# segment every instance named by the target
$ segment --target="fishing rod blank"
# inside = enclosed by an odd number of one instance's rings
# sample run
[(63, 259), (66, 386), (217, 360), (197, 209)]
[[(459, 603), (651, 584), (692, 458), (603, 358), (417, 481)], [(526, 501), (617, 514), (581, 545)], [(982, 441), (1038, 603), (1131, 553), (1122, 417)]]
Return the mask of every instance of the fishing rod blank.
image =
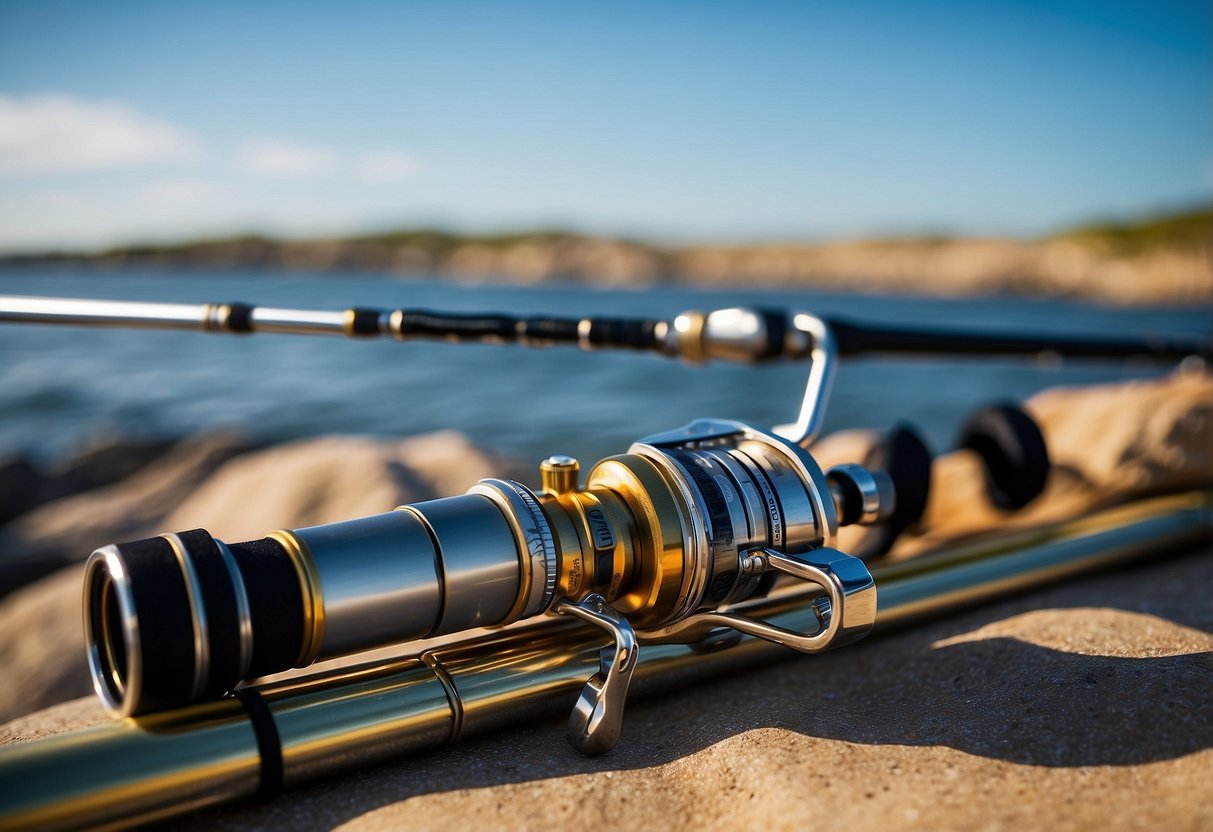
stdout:
[(1043, 353), (1073, 359), (1109, 359), (1144, 358), (1159, 361), (1179, 361), (1191, 355), (1213, 361), (1213, 342), (1164, 334), (1142, 335), (1113, 338), (1036, 333), (1002, 333), (960, 329), (894, 326), (760, 308), (729, 308), (708, 312), (688, 311), (669, 321), (650, 318), (518, 316), (496, 313), (456, 313), (414, 309), (349, 308), (335, 311), (302, 310), (235, 303), (191, 304), (0, 296), (0, 322), (197, 330), (215, 333), (245, 334), (263, 332), (369, 338), (383, 336), (405, 341), (417, 339), (535, 346), (574, 345), (586, 349), (619, 349), (643, 351), (695, 361), (714, 359), (745, 363), (811, 357), (823, 325), (832, 335), (838, 355), (882, 354), (1035, 356)]

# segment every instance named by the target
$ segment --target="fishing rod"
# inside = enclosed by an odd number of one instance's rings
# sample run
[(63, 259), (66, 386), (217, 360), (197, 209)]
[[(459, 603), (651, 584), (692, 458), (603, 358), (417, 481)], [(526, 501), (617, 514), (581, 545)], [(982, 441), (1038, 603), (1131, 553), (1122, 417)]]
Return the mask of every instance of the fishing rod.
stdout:
[[(589, 674), (601, 673), (603, 640), (596, 630), (563, 618), (541, 618), (448, 644), (422, 644), (398, 657), (244, 688), (235, 696), (141, 717), (108, 722), (0, 749), (0, 828), (15, 829), (119, 828), (168, 818), (233, 801), (264, 799), (319, 778), (417, 754), (469, 737), (518, 724), (539, 714), (568, 707)], [(1142, 501), (1044, 529), (953, 548), (872, 569), (880, 590), (875, 623), (878, 634), (976, 604), (1116, 565), (1153, 560), (1206, 543), (1213, 528), (1213, 493), (1199, 491)], [(775, 644), (747, 636), (714, 647), (666, 643), (646, 647), (634, 657), (636, 680), (648, 690), (676, 684), (710, 684), (712, 678), (749, 671), (785, 654)], [(792, 629), (815, 617), (824, 594), (816, 587), (785, 587), (746, 604), (746, 613)]]
[[(257, 678), (390, 644), (410, 643), (487, 627), (516, 627), (531, 677), (478, 703), (453, 666), (429, 650), (415, 658), (439, 685), (451, 721), (433, 729), (452, 739), (486, 710), (513, 716), (542, 694), (549, 669), (583, 665), (586, 651), (539, 635), (567, 631), (557, 620), (574, 619), (592, 626), (596, 670), (582, 684), (566, 733), (573, 746), (588, 754), (604, 753), (618, 742), (629, 683), (648, 655), (708, 655), (749, 639), (812, 654), (854, 642), (897, 609), (868, 567), (923, 511), (929, 486), (930, 454), (911, 434), (897, 434), (863, 461), (822, 470), (808, 449), (819, 432), (838, 357), (862, 353), (951, 351), (1095, 358), (1207, 356), (1208, 345), (1171, 338), (1082, 339), (882, 328), (794, 313), (739, 308), (683, 314), (671, 321), (602, 318), (564, 319), (360, 309), (313, 312), (224, 304), (157, 304), (0, 297), (0, 321), (181, 328), (215, 332), (277, 332), (549, 344), (638, 349), (695, 360), (763, 361), (778, 357), (808, 359), (808, 382), (797, 422), (767, 430), (738, 422), (706, 418), (642, 440), (591, 467), (583, 479), (577, 459), (553, 456), (540, 465), (541, 490), (508, 480), (484, 479), (464, 495), (411, 504), (379, 515), (308, 528), (277, 530), (258, 540), (229, 544), (199, 529), (98, 548), (85, 565), (85, 634), (94, 688), (109, 711), (156, 735), (176, 738), (137, 767), (139, 783), (156, 779), (154, 760), (199, 760), (178, 745), (209, 736), (192, 714), (222, 714), (255, 749), (252, 777), (265, 792), (282, 780), (287, 743), (273, 713), (273, 694), (255, 684)], [(961, 441), (984, 461), (990, 501), (1012, 511), (1043, 491), (1049, 463), (1040, 428), (1018, 408), (1000, 406), (979, 412), (966, 424)], [(1049, 560), (1001, 561), (994, 580), (983, 566), (967, 572), (954, 557), (924, 609), (938, 610), (1072, 571), (1067, 547), (1045, 547)], [(847, 554), (835, 548), (838, 529), (849, 524), (873, 527), (877, 545)], [(1181, 511), (1179, 545), (1209, 519), (1201, 498)], [(351, 696), (339, 683), (307, 691), (308, 702)], [(799, 600), (794, 616), (772, 603), (789, 592)], [(498, 667), (497, 653), (476, 653), (476, 661)], [(75, 822), (111, 822), (109, 816), (77, 815)], [(182, 804), (160, 796), (158, 814)], [(129, 731), (113, 741), (144, 747)], [(1106, 559), (1087, 550), (1085, 564)], [(525, 647), (532, 636), (545, 646)]]
[(810, 444), (818, 434), (838, 358), (880, 354), (901, 354), (913, 356), (970, 355), (1033, 357), (1044, 356), (1083, 360), (1138, 359), (1172, 363), (1191, 358), (1213, 363), (1213, 341), (1156, 332), (1116, 338), (1037, 333), (1002, 333), (950, 328), (921, 328), (870, 323), (784, 310), (744, 307), (687, 311), (670, 320), (608, 317), (573, 318), (546, 316), (521, 317), (496, 313), (453, 313), (419, 309), (355, 307), (338, 310), (307, 310), (260, 306), (237, 302), (188, 304), (0, 295), (0, 323), (10, 323), (184, 330), (237, 335), (268, 333), (366, 338), (389, 337), (399, 341), (434, 340), (457, 343), (514, 344), (533, 347), (572, 345), (587, 350), (630, 350), (677, 358), (693, 363), (715, 360), (758, 364), (777, 360), (810, 361), (810, 374), (797, 422), (773, 427), (774, 432), (798, 444)]
[(828, 346), (842, 357), (874, 353), (1024, 355), (1048, 353), (1067, 358), (1146, 358), (1173, 362), (1190, 355), (1213, 359), (1213, 343), (1160, 333), (1116, 338), (1051, 334), (996, 333), (952, 328), (921, 328), (875, 324), (760, 308), (729, 308), (709, 312), (688, 311), (669, 321), (645, 318), (517, 316), (494, 313), (452, 313), (418, 309), (354, 307), (324, 311), (258, 306), (242, 303), (181, 304), (14, 296), (0, 296), (0, 322), (194, 330), (213, 333), (244, 334), (263, 332), (369, 338), (383, 336), (405, 341), (422, 339), (535, 346), (574, 345), (586, 349), (632, 349), (696, 361), (712, 359), (742, 362), (808, 358), (825, 329), (833, 343)]

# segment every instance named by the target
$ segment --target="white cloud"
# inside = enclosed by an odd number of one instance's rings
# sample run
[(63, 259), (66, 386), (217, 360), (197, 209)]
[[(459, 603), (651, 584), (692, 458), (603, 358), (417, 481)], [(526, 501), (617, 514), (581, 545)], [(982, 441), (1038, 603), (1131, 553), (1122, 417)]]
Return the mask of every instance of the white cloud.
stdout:
[(52, 211), (68, 211), (77, 209), (87, 201), (80, 194), (66, 190), (45, 190), (34, 193), (31, 197), (26, 197), (27, 203), (32, 210), (46, 209)]
[(170, 208), (196, 206), (214, 202), (216, 198), (225, 195), (225, 189), (214, 182), (199, 178), (173, 178), (151, 182), (139, 192), (139, 199), (142, 204), (152, 207)]
[[(290, 138), (252, 135), (224, 148), (212, 147), (202, 160), (200, 142), (184, 131), (120, 104), (62, 96), (20, 98), (0, 94), (0, 252), (101, 246), (137, 240), (183, 239), (255, 228), (286, 234), (331, 233), (332, 229), (353, 229), (399, 215), (401, 207), (418, 198), (411, 188), (407, 195), (390, 185), (409, 179), (425, 166), (418, 158), (399, 148), (328, 145)], [(200, 163), (187, 167), (146, 167), (147, 163), (196, 161)], [(125, 167), (124, 171), (101, 177), (70, 174)]]
[(201, 144), (189, 132), (180, 127), (148, 115), (127, 104), (114, 101), (88, 100), (68, 95), (54, 94), (19, 97), (0, 93), (0, 175), (28, 175), (108, 169), (153, 164), (191, 163), (201, 155)]
[(422, 168), (420, 161), (414, 156), (399, 150), (383, 149), (362, 154), (353, 163), (354, 174), (362, 181), (371, 184), (390, 184), (399, 182), (411, 177)]
[(237, 165), (244, 172), (258, 176), (289, 179), (309, 178), (333, 172), (337, 168), (339, 160), (337, 154), (327, 147), (286, 140), (260, 137), (252, 137), (243, 142), (237, 153)]

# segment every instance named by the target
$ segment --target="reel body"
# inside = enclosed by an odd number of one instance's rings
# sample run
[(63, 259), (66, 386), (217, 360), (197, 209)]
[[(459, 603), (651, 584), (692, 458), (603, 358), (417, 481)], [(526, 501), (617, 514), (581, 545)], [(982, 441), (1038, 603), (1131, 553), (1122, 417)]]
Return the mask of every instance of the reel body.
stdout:
[[(568, 737), (581, 750), (595, 754), (614, 746), (638, 645), (647, 640), (721, 646), (725, 632), (765, 638), (809, 653), (861, 638), (876, 620), (876, 587), (863, 563), (831, 548), (841, 522), (877, 522), (893, 509), (888, 478), (853, 465), (823, 473), (807, 451), (787, 439), (735, 422), (699, 420), (682, 429), (646, 438), (590, 468), (583, 487), (576, 459), (552, 456), (541, 465), (542, 491), (508, 480), (484, 479), (464, 495), (417, 503), (371, 517), (271, 534), (260, 540), (228, 545), (199, 530), (101, 548), (92, 554), (85, 569), (85, 627), (94, 686), (109, 710), (130, 717), (221, 696), (246, 680), (385, 645), (508, 623), (542, 614), (570, 614), (606, 629), (613, 641), (574, 709)], [(818, 584), (823, 592), (803, 630), (792, 631), (741, 615), (731, 607), (768, 591), (774, 574)]]

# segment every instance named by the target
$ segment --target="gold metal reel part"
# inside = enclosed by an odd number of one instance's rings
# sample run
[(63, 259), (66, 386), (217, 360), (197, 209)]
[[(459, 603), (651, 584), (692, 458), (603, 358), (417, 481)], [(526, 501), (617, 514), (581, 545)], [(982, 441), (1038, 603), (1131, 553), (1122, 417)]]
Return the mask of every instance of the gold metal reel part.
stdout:
[[(833, 541), (838, 521), (820, 469), (807, 453), (787, 440), (735, 422), (701, 420), (680, 430), (643, 440), (627, 454), (605, 460), (593, 469), (586, 491), (577, 491), (577, 481), (562, 471), (560, 479), (545, 474), (545, 504), (585, 515), (585, 506), (600, 503), (577, 497), (593, 491), (624, 499), (640, 520), (631, 530), (615, 529), (615, 536), (633, 536), (628, 553), (639, 558), (627, 566), (639, 588), (613, 596), (614, 606), (600, 593), (606, 576), (598, 575), (580, 582), (587, 594), (580, 598), (562, 597), (552, 606), (552, 613), (576, 616), (609, 632), (613, 643), (601, 650), (599, 671), (586, 682), (569, 720), (568, 739), (573, 746), (587, 754), (604, 753), (618, 741), (626, 695), (641, 643), (688, 643), (721, 647), (747, 636), (764, 639), (805, 653), (816, 653), (861, 639), (875, 624), (877, 587), (862, 561), (822, 543)], [(739, 441), (758, 441), (781, 448), (802, 476), (818, 526), (818, 537), (809, 551), (792, 554), (765, 545), (737, 552), (738, 570), (751, 578), (771, 571), (819, 586), (823, 594), (811, 608), (815, 621), (801, 632), (756, 619), (728, 606), (669, 617), (673, 591), (685, 596), (691, 578), (686, 565), (689, 527), (704, 525), (684, 506), (654, 462), (635, 452), (728, 440), (728, 436)], [(655, 601), (668, 615), (653, 624)], [(582, 541), (587, 536), (582, 515)], [(639, 631), (630, 619), (638, 617)]]

